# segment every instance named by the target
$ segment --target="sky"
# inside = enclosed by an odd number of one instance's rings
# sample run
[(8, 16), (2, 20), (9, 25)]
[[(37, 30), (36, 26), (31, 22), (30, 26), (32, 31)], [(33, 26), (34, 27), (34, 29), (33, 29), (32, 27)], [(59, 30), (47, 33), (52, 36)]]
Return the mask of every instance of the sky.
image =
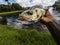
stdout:
[[(41, 5), (46, 6), (50, 6), (54, 4), (56, 0), (9, 0), (9, 2), (14, 3), (15, 2), (19, 4), (23, 7), (30, 7), (36, 5)], [(6, 2), (4, 0), (0, 0), (0, 4), (5, 4)]]
[[(0, 4), (5, 4), (7, 3), (3, 0), (0, 0)], [(10, 4), (11, 3), (17, 2), (14, 0), (9, 0)]]

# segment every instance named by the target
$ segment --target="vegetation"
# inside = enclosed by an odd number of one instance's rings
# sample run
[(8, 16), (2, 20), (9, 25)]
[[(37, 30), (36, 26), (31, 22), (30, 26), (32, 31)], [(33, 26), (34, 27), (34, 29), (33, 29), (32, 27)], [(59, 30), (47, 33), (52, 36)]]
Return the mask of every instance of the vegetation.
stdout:
[(60, 12), (60, 5), (58, 5), (57, 7), (56, 5), (56, 10)]
[[(49, 34), (51, 33), (43, 32), (38, 32), (37, 30), (23, 29), (15, 29), (8, 26), (4, 25), (0, 25), (0, 45), (56, 45), (56, 44), (53, 39), (51, 35)], [(3, 19), (3, 24), (5, 23), (6, 17), (5, 15), (8, 15), (6, 16), (10, 15), (14, 15), (18, 14), (23, 11), (26, 10), (26, 9), (22, 7), (18, 4), (17, 3), (14, 3), (6, 5), (2, 4), (0, 6), (0, 17), (2, 14), (3, 18), (2, 21)], [(6, 3), (9, 3), (8, 0), (4, 0), (8, 2)], [(29, 7), (28, 8), (29, 10)], [(6, 21), (6, 23), (7, 23), (7, 22)]]
[(5, 25), (0, 25), (0, 45), (56, 45), (56, 44), (53, 39), (51, 35), (50, 34), (50, 33), (43, 32), (39, 32), (36, 30), (23, 29), (16, 29), (9, 27)]
[(16, 3), (12, 3), (11, 5), (0, 4), (0, 12), (6, 12), (19, 10), (24, 10), (26, 9), (20, 6), (20, 5)]
[(53, 6), (56, 10), (60, 12), (60, 1), (56, 2), (55, 3)]
[(19, 10), (17, 11), (5, 12), (0, 13), (0, 17), (1, 16), (7, 15), (18, 14), (24, 11), (25, 10)]

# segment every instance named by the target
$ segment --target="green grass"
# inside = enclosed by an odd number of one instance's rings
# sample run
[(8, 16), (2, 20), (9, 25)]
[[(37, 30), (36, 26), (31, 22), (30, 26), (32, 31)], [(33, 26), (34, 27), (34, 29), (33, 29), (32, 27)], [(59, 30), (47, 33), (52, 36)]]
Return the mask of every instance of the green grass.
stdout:
[(20, 11), (17, 11), (5, 12), (0, 13), (0, 16), (9, 15), (17, 13), (23, 12), (23, 10), (18, 10)]
[(41, 32), (36, 31), (38, 30), (34, 30), (22, 29), (16, 29), (9, 27), (5, 25), (0, 25), (0, 45), (56, 45), (56, 44), (53, 39), (51, 35), (49, 34), (51, 33)]

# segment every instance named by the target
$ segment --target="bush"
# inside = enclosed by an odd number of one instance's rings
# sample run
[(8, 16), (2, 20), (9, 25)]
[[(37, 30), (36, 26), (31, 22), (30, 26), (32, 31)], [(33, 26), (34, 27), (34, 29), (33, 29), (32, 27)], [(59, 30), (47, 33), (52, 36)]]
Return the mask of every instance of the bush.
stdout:
[(53, 39), (51, 35), (49, 34), (51, 33), (41, 32), (36, 31), (38, 30), (34, 30), (22, 29), (16, 29), (6, 26), (0, 25), (0, 45), (56, 45), (56, 44)]

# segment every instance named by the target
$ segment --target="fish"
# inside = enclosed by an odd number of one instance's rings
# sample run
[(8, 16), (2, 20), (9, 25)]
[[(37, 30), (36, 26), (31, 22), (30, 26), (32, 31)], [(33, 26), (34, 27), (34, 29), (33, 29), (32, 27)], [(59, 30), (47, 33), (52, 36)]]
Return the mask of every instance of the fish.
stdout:
[(19, 15), (20, 20), (25, 21), (32, 21), (36, 22), (43, 16), (44, 16), (46, 11), (42, 8), (40, 7), (34, 7), (33, 9), (33, 7), (23, 12)]

